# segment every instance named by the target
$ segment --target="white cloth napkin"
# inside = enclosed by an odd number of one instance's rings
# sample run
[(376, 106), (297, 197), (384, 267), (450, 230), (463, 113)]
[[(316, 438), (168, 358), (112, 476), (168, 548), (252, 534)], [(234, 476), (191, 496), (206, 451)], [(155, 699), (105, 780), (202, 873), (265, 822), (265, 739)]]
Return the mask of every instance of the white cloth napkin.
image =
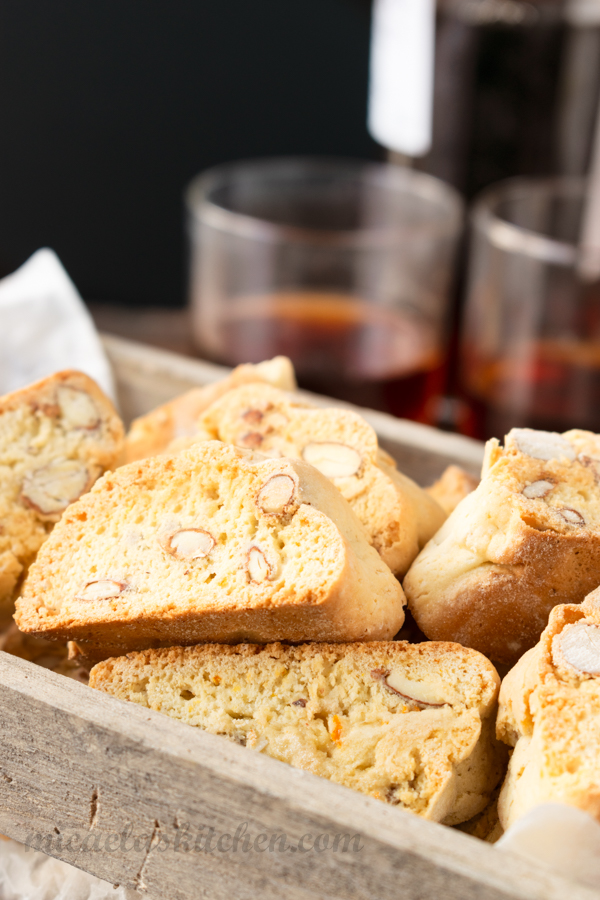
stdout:
[(40, 852), (31, 850), (12, 840), (0, 840), (0, 899), (5, 900), (141, 900), (138, 892), (120, 887), (116, 889), (109, 883), (86, 873), (68, 864), (52, 858)]
[(546, 803), (532, 809), (510, 827), (494, 846), (499, 849), (514, 854), (551, 869), (564, 877), (592, 885), (597, 889), (600, 884), (600, 825), (588, 814), (574, 807), (559, 803)]
[(0, 395), (23, 387), (58, 370), (69, 368), (80, 370), (91, 376), (111, 398), (115, 398), (114, 384), (109, 364), (91, 318), (76, 289), (54, 252), (49, 249), (40, 249), (14, 273), (0, 280)]

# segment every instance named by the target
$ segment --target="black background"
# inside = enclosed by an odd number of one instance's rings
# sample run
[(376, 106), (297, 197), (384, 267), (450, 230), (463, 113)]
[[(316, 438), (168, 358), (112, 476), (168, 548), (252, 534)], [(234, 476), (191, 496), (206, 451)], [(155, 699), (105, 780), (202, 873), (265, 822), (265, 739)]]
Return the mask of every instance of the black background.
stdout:
[(370, 10), (368, 0), (105, 0), (2, 0), (0, 7), (0, 276), (13, 270), (41, 245), (55, 249), (84, 298), (136, 305), (179, 305), (184, 302), (185, 250), (182, 190), (198, 171), (221, 161), (273, 154), (325, 154), (379, 158), (382, 152), (365, 131)]

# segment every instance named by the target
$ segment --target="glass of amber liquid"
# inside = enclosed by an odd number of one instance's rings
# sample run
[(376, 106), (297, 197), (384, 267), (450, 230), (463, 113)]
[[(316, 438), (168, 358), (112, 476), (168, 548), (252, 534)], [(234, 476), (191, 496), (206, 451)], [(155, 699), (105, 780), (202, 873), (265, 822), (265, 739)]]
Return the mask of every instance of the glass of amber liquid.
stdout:
[(259, 361), (282, 353), (292, 359), (302, 388), (426, 422), (432, 415), (435, 397), (442, 389), (447, 343), (448, 299), (455, 251), (462, 224), (462, 202), (454, 190), (432, 177), (390, 165), (332, 159), (282, 158), (227, 164), (208, 171), (192, 182), (186, 193), (191, 251), (190, 294), (194, 339), (203, 356), (228, 365)]
[(585, 182), (579, 179), (563, 178), (555, 179), (510, 179), (485, 190), (473, 207), (469, 271), (461, 353), (461, 378), (471, 409), (470, 425), (463, 429), (480, 438), (503, 437), (512, 426), (558, 431), (579, 428), (600, 431), (600, 282), (590, 282), (583, 277), (577, 243), (585, 198)]

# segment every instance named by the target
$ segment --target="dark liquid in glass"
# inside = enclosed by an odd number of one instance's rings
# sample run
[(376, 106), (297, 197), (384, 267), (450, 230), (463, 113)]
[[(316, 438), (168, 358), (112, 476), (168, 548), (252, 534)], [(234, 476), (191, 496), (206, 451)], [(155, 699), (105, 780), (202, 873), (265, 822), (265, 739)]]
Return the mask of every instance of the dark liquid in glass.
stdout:
[(414, 318), (378, 307), (344, 295), (291, 292), (277, 295), (244, 298), (233, 304), (218, 325), (218, 352), (209, 350), (210, 356), (231, 366), (243, 362), (257, 362), (281, 354), (289, 356), (294, 363), (301, 388), (400, 416), (427, 422), (433, 419), (436, 398), (442, 390), (444, 373), (443, 360), (431, 328)]

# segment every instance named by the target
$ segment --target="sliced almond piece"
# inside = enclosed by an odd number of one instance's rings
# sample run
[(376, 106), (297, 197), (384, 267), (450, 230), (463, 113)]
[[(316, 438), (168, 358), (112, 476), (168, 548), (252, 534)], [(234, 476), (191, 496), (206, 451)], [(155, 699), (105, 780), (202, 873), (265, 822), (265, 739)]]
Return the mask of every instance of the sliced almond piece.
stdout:
[(334, 442), (311, 442), (305, 446), (302, 452), (302, 456), (305, 461), (312, 465), (328, 478), (334, 478), (351, 477), (359, 471), (362, 461), (360, 454), (353, 448), (342, 443)]
[(199, 528), (186, 528), (170, 534), (160, 542), (166, 552), (178, 559), (185, 560), (203, 558), (209, 555), (216, 543), (214, 537), (206, 530)]
[(584, 517), (577, 511), (571, 508), (565, 508), (556, 509), (556, 512), (568, 523), (574, 525), (585, 525), (586, 523)]
[(99, 600), (110, 599), (118, 596), (126, 590), (128, 586), (126, 583), (117, 581), (110, 579), (103, 579), (95, 581), (88, 582), (82, 590), (77, 596), (77, 599), (94, 601)]
[(47, 465), (28, 474), (24, 479), (21, 494), (23, 501), (44, 516), (57, 516), (65, 510), (68, 505), (80, 497), (91, 485), (92, 479), (88, 470), (84, 464), (77, 460), (55, 460)]
[[(592, 675), (600, 675), (600, 626), (583, 622), (579, 622), (564, 631), (560, 638), (559, 645), (561, 656), (570, 666), (582, 673)], [(555, 663), (560, 661), (555, 658)]]
[(390, 672), (390, 670), (376, 669), (371, 672), (372, 677), (382, 682), (384, 686), (404, 699), (423, 706), (432, 707), (441, 707), (449, 702), (443, 700), (436, 689), (422, 682), (416, 683), (409, 680), (398, 672)]
[(591, 470), (595, 480), (600, 481), (600, 459), (597, 457), (579, 454), (577, 458), (580, 463)]
[(256, 499), (257, 506), (266, 514), (280, 515), (284, 513), (293, 501), (295, 490), (295, 483), (291, 476), (283, 474), (279, 474), (271, 477), (262, 487), (258, 493)]
[(251, 426), (255, 426), (260, 424), (264, 417), (264, 413), (260, 410), (256, 409), (248, 409), (241, 417), (246, 423), (246, 424)]
[(523, 488), (522, 493), (527, 499), (542, 499), (553, 490), (554, 486), (552, 482), (545, 480), (539, 480), (528, 485)]
[(520, 452), (533, 458), (544, 460), (560, 459), (565, 458), (572, 462), (576, 457), (576, 452), (573, 446), (559, 433), (516, 428), (511, 430), (507, 438), (507, 444), (513, 443)]
[(261, 445), (263, 441), (263, 436), (258, 432), (249, 432), (244, 434), (239, 438), (238, 442), (240, 446), (250, 449), (258, 449)]
[(99, 411), (94, 401), (87, 392), (65, 385), (57, 388), (57, 399), (61, 414), (68, 428), (91, 430), (95, 429), (101, 422)]
[(271, 568), (262, 550), (257, 547), (253, 547), (248, 550), (246, 568), (250, 580), (255, 583), (260, 584), (269, 578), (271, 572)]

